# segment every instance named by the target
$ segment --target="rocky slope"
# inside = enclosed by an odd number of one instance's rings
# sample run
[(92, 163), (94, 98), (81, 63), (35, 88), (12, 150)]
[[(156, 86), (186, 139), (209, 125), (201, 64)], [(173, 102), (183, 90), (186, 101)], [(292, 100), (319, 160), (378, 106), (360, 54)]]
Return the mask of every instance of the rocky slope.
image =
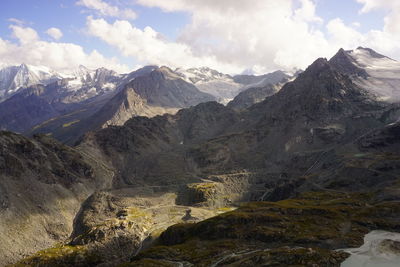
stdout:
[[(400, 124), (396, 123), (367, 133), (351, 143), (329, 152), (330, 156), (321, 157), (301, 176), (295, 181), (285, 183), (284, 179), (264, 196), (277, 202), (256, 202), (243, 205), (237, 210), (218, 216), (196, 224), (181, 224), (170, 227), (160, 237), (158, 243), (134, 257), (125, 266), (173, 266), (177, 264), (203, 266), (252, 266), (257, 265), (312, 266), (338, 266), (350, 255), (336, 250), (351, 247), (355, 248), (362, 245), (364, 236), (373, 230), (400, 231), (397, 221), (400, 217), (399, 179), (400, 169), (400, 155), (397, 148), (400, 144), (399, 131)], [(388, 239), (372, 244), (378, 250), (374, 253), (376, 261), (388, 263), (388, 259), (396, 259), (400, 253), (397, 245), (398, 241), (390, 239), (390, 235), (386, 235)], [(386, 253), (383, 257), (379, 252)]]
[(0, 192), (0, 228), (2, 239), (0, 246), (0, 259), (1, 265), (13, 262), (38, 250), (52, 246), (68, 237), (72, 230), (72, 222), (82, 203), (95, 189), (108, 188), (113, 174), (107, 167), (85, 156), (74, 149), (65, 146), (45, 136), (37, 136), (33, 139), (28, 139), (20, 135), (2, 131), (0, 135)]
[(158, 106), (151, 106), (147, 104), (147, 100), (140, 97), (129, 84), (127, 87), (116, 95), (109, 101), (96, 113), (89, 119), (94, 126), (92, 129), (100, 128), (104, 128), (108, 126), (119, 126), (123, 125), (126, 121), (133, 117), (138, 116), (153, 117), (157, 115), (161, 115), (167, 113), (173, 114), (177, 112), (179, 108), (165, 108)]
[(49, 100), (41, 96), (45, 95), (46, 87), (42, 85), (34, 85), (15, 95), (0, 104), (0, 129), (9, 129), (18, 132), (23, 132), (43, 121), (59, 115), (62, 112), (56, 108)]

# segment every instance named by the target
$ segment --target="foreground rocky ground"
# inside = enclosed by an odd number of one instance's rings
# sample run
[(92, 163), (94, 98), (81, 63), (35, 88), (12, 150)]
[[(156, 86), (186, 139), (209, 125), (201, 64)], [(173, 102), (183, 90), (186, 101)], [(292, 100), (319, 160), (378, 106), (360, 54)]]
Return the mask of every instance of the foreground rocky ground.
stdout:
[[(119, 241), (121, 248), (121, 256), (131, 254), (131, 260), (119, 266), (320, 266), (338, 266), (350, 255), (336, 249), (362, 246), (364, 235), (373, 230), (400, 231), (400, 203), (396, 201), (379, 201), (374, 194), (327, 192), (305, 192), (296, 198), (273, 202), (251, 202), (243, 205), (237, 209), (197, 223), (194, 222), (217, 213), (206, 209), (193, 209), (192, 216), (197, 218), (185, 223), (181, 223), (171, 226), (158, 237), (150, 247), (138, 252), (138, 246), (123, 246), (121, 235)], [(94, 250), (85, 244), (95, 234), (104, 235), (96, 238), (97, 242), (107, 238), (106, 233), (101, 231), (101, 225), (91, 229), (68, 245), (43, 251), (20, 262), (16, 266), (93, 266), (103, 263), (108, 256), (106, 251)], [(114, 222), (114, 234), (125, 229), (121, 224), (126, 223), (126, 229), (140, 227), (152, 227), (151, 221), (166, 213), (159, 210), (144, 210), (132, 209), (127, 211), (127, 217)], [(176, 219), (171, 218), (170, 223), (182, 221), (182, 213), (175, 209)], [(158, 224), (152, 233), (159, 233), (167, 221), (163, 220), (164, 224)], [(142, 228), (138, 233), (147, 233)]]

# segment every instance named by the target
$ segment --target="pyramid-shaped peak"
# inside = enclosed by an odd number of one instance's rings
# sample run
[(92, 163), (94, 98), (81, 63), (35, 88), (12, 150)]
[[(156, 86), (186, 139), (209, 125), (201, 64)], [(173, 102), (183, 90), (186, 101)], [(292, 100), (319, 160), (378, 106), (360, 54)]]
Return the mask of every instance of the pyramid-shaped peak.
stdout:
[(313, 62), (306, 70), (305, 72), (312, 72), (317, 71), (323, 69), (327, 67), (330, 67), (329, 64), (328, 60), (325, 58), (319, 58)]

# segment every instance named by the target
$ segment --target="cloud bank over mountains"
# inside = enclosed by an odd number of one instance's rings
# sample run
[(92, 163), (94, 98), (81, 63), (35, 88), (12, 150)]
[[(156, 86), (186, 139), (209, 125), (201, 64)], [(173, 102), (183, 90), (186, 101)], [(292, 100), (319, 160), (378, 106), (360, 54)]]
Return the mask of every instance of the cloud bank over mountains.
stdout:
[(50, 42), (40, 39), (39, 35), (33, 28), (15, 25), (11, 25), (12, 36), (18, 41), (16, 42), (11, 42), (0, 38), (0, 53), (1, 63), (6, 64), (19, 64), (23, 63), (35, 65), (43, 65), (58, 71), (67, 71), (82, 64), (90, 68), (96, 68), (102, 66), (107, 66), (117, 71), (124, 72), (129, 71), (128, 66), (119, 63), (116, 58), (106, 58), (96, 50), (86, 53), (82, 46), (72, 43)]
[[(305, 68), (311, 61), (318, 57), (331, 57), (339, 48), (352, 49), (360, 45), (369, 47), (395, 58), (400, 58), (400, 2), (396, 0), (381, 1), (377, 0), (353, 0), (361, 4), (360, 14), (384, 10), (384, 28), (360, 32), (358, 23), (346, 24), (342, 18), (335, 18), (328, 21), (318, 15), (316, 5), (322, 2), (310, 0), (238, 0), (234, 1), (226, 0), (137, 0), (133, 2), (137, 5), (149, 8), (159, 8), (164, 12), (183, 12), (190, 15), (189, 23), (181, 28), (178, 37), (174, 40), (166, 39), (162, 33), (149, 26), (142, 28), (135, 26), (135, 20), (140, 14), (133, 9), (134, 5), (117, 6), (116, 1), (88, 0), (78, 0), (75, 5), (83, 8), (86, 19), (85, 32), (90, 36), (96, 38), (119, 52), (119, 57), (125, 57), (142, 65), (150, 64), (165, 65), (173, 67), (192, 67), (207, 66), (229, 73), (238, 73), (249, 69), (257, 73), (262, 73), (277, 69)], [(46, 65), (58, 70), (81, 64), (91, 67), (107, 66), (121, 72), (127, 71), (133, 67), (119, 63), (117, 57), (109, 58), (94, 50), (87, 52), (78, 44), (57, 42), (64, 36), (60, 28), (51, 27), (47, 32), (54, 41), (48, 42), (41, 39), (35, 29), (13, 22), (10, 27), (14, 40), (0, 39), (0, 57), (7, 61), (17, 61), (39, 65)]]

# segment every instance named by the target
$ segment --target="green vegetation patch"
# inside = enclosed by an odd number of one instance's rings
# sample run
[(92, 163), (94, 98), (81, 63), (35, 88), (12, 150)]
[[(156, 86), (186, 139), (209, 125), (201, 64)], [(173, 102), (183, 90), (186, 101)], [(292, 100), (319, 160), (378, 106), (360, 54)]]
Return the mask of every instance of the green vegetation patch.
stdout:
[(65, 128), (69, 127), (74, 124), (78, 123), (80, 120), (75, 120), (70, 122), (69, 122), (62, 125), (63, 128)]
[(77, 246), (63, 245), (57, 247), (44, 250), (38, 252), (32, 256), (24, 259), (13, 266), (16, 267), (34, 266), (38, 267), (63, 266), (94, 266), (101, 262), (101, 258), (97, 255), (90, 253), (82, 246)]

